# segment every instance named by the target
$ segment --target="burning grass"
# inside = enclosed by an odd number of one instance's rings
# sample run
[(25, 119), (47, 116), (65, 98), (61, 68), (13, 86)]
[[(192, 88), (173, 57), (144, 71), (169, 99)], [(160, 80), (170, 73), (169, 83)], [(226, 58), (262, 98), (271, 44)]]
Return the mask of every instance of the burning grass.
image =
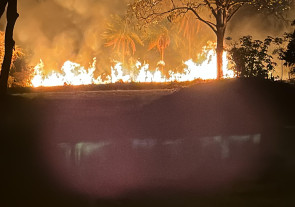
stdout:
[[(183, 82), (192, 81), (198, 79), (208, 80), (217, 78), (217, 64), (216, 53), (213, 48), (204, 47), (202, 53), (199, 58), (200, 60), (204, 56), (205, 58), (199, 62), (195, 62), (191, 59), (183, 62), (183, 69), (181, 73), (170, 69), (165, 68), (165, 73), (164, 70), (165, 63), (163, 60), (159, 62), (157, 67), (155, 69), (151, 69), (149, 64), (138, 61), (134, 64), (129, 66), (126, 68), (123, 63), (115, 61), (115, 65), (111, 67), (111, 73), (108, 75), (100, 75), (97, 77), (93, 74), (96, 70), (96, 58), (94, 58), (90, 66), (86, 68), (77, 63), (66, 61), (62, 67), (60, 72), (53, 70), (48, 74), (45, 73), (45, 65), (42, 60), (34, 68), (34, 73), (31, 82), (31, 86), (35, 87), (46, 86), (80, 85), (103, 84), (117, 83), (118, 82), (130, 83), (134, 82), (139, 83), (158, 83)], [(223, 53), (223, 61), (224, 63), (223, 68), (224, 78), (231, 78), (235, 77), (234, 71), (228, 69), (228, 61), (226, 52)]]
[(73, 85), (54, 86), (50, 87), (13, 87), (9, 88), (9, 93), (11, 94), (24, 93), (28, 93), (51, 92), (63, 92), (86, 91), (97, 91), (120, 90), (152, 90), (163, 89), (161, 90), (170, 89), (178, 89), (200, 83), (205, 83), (213, 81), (214, 80), (207, 80), (198, 79), (191, 81), (179, 82), (175, 81), (171, 82), (157, 83), (153, 82), (149, 83), (140, 83), (134, 82), (128, 83), (120, 82), (105, 84), (78, 85), (77, 86)]

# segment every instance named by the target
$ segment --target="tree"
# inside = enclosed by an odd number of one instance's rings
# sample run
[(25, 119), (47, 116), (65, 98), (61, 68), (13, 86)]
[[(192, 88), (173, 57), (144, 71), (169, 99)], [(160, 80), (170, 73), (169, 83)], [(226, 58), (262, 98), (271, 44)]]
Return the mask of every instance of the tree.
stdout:
[(7, 86), (9, 74), (13, 53), (13, 52), (15, 45), (15, 41), (13, 40), (13, 36), (14, 26), (16, 21), (19, 16), (17, 12), (17, 0), (1, 0), (0, 5), (0, 18), (1, 18), (5, 10), (5, 9), (7, 5), (7, 23), (5, 33), (5, 53), (3, 61), (2, 66), (0, 77), (0, 94), (6, 94), (7, 92)]
[[(291, 67), (291, 73), (295, 74), (295, 31), (294, 29), (293, 33), (288, 33), (287, 32), (286, 37), (289, 41), (287, 47), (288, 48), (284, 51), (281, 51), (280, 56), (281, 59), (285, 61), (284, 65)], [(295, 19), (292, 24), (294, 27), (295, 25)]]
[(129, 6), (130, 13), (134, 14), (136, 18), (140, 21), (140, 24), (147, 24), (161, 21), (161, 19), (166, 18), (172, 22), (177, 18), (191, 13), (195, 16), (195, 19), (204, 23), (215, 33), (217, 41), (216, 54), (217, 52), (217, 78), (219, 79), (223, 77), (222, 64), (223, 66), (222, 59), (224, 47), (224, 37), (228, 23), (239, 10), (244, 7), (254, 8), (261, 12), (267, 12), (282, 18), (282, 12), (290, 8), (293, 1), (291, 0), (134, 0)]
[(130, 55), (135, 53), (136, 49), (136, 43), (142, 45), (144, 44), (137, 33), (136, 32), (131, 26), (130, 28), (130, 24), (126, 18), (125, 19), (119, 16), (112, 16), (112, 22), (108, 23), (106, 31), (103, 36), (106, 42), (105, 45), (107, 47), (112, 47), (122, 58), (122, 62), (124, 65), (125, 61), (125, 56)]
[[(29, 72), (31, 71), (29, 67), (26, 66), (25, 59), (24, 60), (25, 55), (23, 49), (17, 45), (15, 45), (12, 56), (10, 72), (10, 75), (8, 79), (8, 87), (13, 86), (11, 85), (25, 86), (29, 86), (28, 82), (29, 80)], [(4, 45), (5, 39), (5, 33), (0, 31), (0, 62), (3, 62), (5, 51), (5, 43)]]
[(148, 50), (151, 50), (155, 48), (159, 51), (161, 58), (161, 69), (163, 73), (164, 59), (164, 55), (165, 49), (169, 46), (171, 39), (169, 35), (169, 32), (167, 27), (163, 26), (159, 27), (152, 28), (154, 29), (150, 38), (148, 38), (149, 40), (149, 46)]
[(282, 43), (282, 38), (277, 38), (267, 37), (264, 41), (258, 40), (252, 40), (252, 36), (245, 36), (240, 39), (239, 43), (234, 43), (232, 47), (229, 51), (230, 58), (234, 64), (233, 68), (236, 72), (238, 77), (253, 77), (268, 78), (268, 73), (273, 70), (276, 65), (271, 54), (269, 50), (271, 43), (278, 45)]
[[(21, 48), (17, 45), (15, 45), (12, 56), (12, 66), (14, 62), (18, 59), (22, 58), (24, 55), (23, 49)], [(5, 33), (0, 31), (0, 62), (4, 62), (3, 61), (5, 53), (5, 43), (4, 45), (5, 39)]]

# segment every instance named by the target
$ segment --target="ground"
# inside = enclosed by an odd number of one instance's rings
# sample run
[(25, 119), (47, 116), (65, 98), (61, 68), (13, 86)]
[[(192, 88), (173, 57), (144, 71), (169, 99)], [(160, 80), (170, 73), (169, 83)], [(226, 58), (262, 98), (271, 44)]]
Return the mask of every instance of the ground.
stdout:
[(293, 86), (283, 83), (260, 80), (241, 79), (206, 82), (184, 87), (175, 87), (147, 90), (96, 90), (79, 90), (37, 91), (22, 93), (15, 91), (11, 95), (1, 99), (1, 125), (2, 149), (1, 162), (4, 167), (2, 188), (4, 192), (3, 206), (192, 206), (293, 206), (295, 161), (294, 145), (295, 123), (293, 108), (295, 91)]

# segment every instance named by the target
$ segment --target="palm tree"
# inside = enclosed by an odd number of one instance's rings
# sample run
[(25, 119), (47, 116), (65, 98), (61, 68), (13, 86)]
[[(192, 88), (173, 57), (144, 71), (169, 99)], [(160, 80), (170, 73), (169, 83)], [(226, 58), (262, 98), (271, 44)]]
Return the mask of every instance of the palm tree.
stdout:
[(134, 54), (136, 50), (136, 43), (137, 43), (143, 46), (144, 44), (143, 42), (137, 33), (135, 29), (130, 26), (130, 22), (127, 18), (123, 18), (117, 15), (113, 16), (112, 17), (112, 21), (107, 24), (107, 28), (103, 35), (103, 37), (106, 41), (105, 46), (108, 47), (112, 47), (113, 50), (123, 58), (121, 60), (124, 65), (125, 60), (125, 56), (135, 55)]
[(169, 31), (167, 27), (163, 25), (157, 25), (155, 26), (150, 28), (149, 34), (150, 36), (148, 37), (149, 41), (149, 45), (148, 50), (151, 50), (155, 48), (159, 51), (161, 58), (161, 68), (163, 73), (164, 61), (164, 54), (165, 50), (170, 44), (171, 40)]

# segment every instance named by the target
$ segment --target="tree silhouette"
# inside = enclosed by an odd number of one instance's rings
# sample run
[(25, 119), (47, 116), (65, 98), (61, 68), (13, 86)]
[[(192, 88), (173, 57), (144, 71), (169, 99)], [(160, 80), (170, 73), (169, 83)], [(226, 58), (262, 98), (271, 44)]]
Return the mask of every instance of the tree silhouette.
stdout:
[(269, 50), (271, 43), (278, 44), (282, 44), (282, 38), (277, 38), (267, 37), (264, 41), (258, 40), (253, 40), (251, 36), (245, 36), (241, 37), (239, 43), (235, 43), (229, 51), (230, 58), (234, 64), (233, 68), (236, 72), (238, 77), (253, 77), (268, 78), (268, 73), (273, 70), (276, 65), (271, 54)]
[(141, 24), (147, 24), (161, 21), (161, 19), (166, 18), (172, 22), (177, 18), (190, 13), (194, 14), (196, 20), (200, 21), (207, 25), (215, 33), (217, 40), (217, 46), (216, 50), (217, 56), (217, 63), (218, 79), (222, 78), (223, 74), (222, 67), (222, 61), (224, 46), (224, 39), (225, 33), (228, 23), (239, 10), (244, 7), (251, 7), (257, 9), (258, 12), (267, 12), (282, 18), (282, 12), (290, 8), (290, 5), (294, 2), (291, 0), (149, 0), (145, 1), (141, 0), (136, 0), (129, 5), (129, 12), (135, 15)]
[[(289, 41), (288, 46), (287, 44), (287, 49), (280, 54), (281, 59), (285, 61), (285, 65), (291, 67), (291, 73), (295, 74), (295, 31), (294, 29), (293, 33), (287, 33), (286, 36)], [(295, 25), (295, 19), (292, 24), (294, 27)]]
[(15, 46), (15, 42), (13, 39), (13, 32), (15, 23), (19, 15), (17, 12), (17, 0), (1, 0), (0, 5), (0, 18), (1, 18), (5, 10), (5, 9), (7, 5), (7, 23), (5, 33), (5, 53), (2, 65), (2, 68), (0, 78), (0, 94), (6, 94), (7, 92), (7, 86), (10, 68), (13, 54), (13, 50)]

